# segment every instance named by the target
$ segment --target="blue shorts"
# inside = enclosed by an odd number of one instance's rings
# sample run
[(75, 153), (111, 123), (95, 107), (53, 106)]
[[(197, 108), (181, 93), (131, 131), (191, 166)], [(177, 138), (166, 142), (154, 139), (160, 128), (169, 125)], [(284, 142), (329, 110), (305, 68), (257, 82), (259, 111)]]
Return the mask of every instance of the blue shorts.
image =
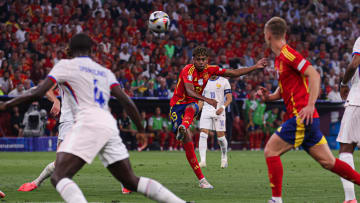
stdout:
[(256, 130), (260, 128), (260, 126), (255, 124), (254, 123), (254, 127), (253, 127), (249, 125), (247, 129), (249, 132), (255, 131)]
[(293, 117), (285, 122), (279, 127), (275, 133), (279, 136), (285, 141), (295, 146), (293, 147), (295, 148), (301, 146), (308, 152), (309, 148), (315, 145), (326, 144), (327, 142), (320, 130), (320, 122), (319, 118), (315, 118), (313, 119), (313, 123), (309, 125), (305, 125), (305, 124), (300, 122), (300, 119), (296, 119), (296, 117)]
[(197, 104), (195, 103), (191, 103), (187, 104), (178, 104), (171, 107), (170, 110), (169, 114), (170, 120), (172, 124), (172, 130), (175, 134), (179, 125), (180, 126), (182, 122), (183, 117), (185, 112), (186, 107), (192, 105), (194, 105), (196, 109), (196, 111), (195, 115), (199, 112), (199, 108)]

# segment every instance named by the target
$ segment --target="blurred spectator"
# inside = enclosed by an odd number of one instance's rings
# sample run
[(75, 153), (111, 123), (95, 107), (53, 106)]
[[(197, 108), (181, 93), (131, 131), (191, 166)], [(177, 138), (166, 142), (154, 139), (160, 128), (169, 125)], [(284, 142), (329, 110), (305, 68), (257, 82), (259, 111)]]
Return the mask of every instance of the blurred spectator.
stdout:
[(167, 84), (166, 85), (166, 80), (163, 78), (161, 78), (160, 82), (160, 86), (155, 92), (155, 96), (159, 97), (163, 97), (168, 98), (169, 95), (169, 91), (166, 86)]
[(165, 132), (167, 127), (166, 124), (166, 119), (164, 119), (161, 115), (161, 111), (160, 107), (156, 107), (155, 111), (155, 115), (149, 118), (148, 124), (149, 130), (150, 132), (154, 133), (155, 139), (156, 142), (157, 140), (160, 146), (160, 150), (163, 151), (164, 149), (165, 142), (167, 138), (167, 134)]
[(136, 145), (136, 137), (134, 133), (136, 133), (136, 130), (132, 129), (130, 123), (131, 125), (130, 119), (126, 111), (124, 110), (123, 110), (119, 119), (118, 118), (118, 123), (120, 131), (120, 135), (129, 150), (134, 150), (137, 148)]
[(8, 70), (4, 70), (6, 71), (4, 72), (2, 77), (0, 77), (0, 88), (3, 93), (3, 94), (7, 94), (12, 90), (13, 84), (11, 79), (10, 78), (10, 72)]
[(11, 117), (11, 123), (13, 134), (17, 136), (21, 137), (23, 133), (23, 128), (22, 124), (23, 116), (19, 114), (19, 109), (17, 106), (13, 108), (13, 113)]
[(19, 83), (14, 90), (12, 90), (9, 94), (9, 96), (16, 97), (24, 94), (25, 92), (24, 85), (21, 83)]
[(26, 136), (43, 136), (44, 134), (47, 117), (47, 113), (44, 109), (40, 109), (39, 102), (35, 101), (30, 106), (24, 116), (23, 122), (22, 125), (24, 126), (23, 135)]

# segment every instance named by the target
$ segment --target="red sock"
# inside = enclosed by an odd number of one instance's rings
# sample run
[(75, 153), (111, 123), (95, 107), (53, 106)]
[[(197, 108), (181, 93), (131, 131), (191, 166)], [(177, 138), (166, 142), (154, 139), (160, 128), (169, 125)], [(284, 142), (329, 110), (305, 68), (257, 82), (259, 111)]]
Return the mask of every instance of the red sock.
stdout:
[(164, 133), (160, 133), (160, 146), (163, 147), (164, 147), (164, 146), (166, 139), (166, 134)]
[(255, 134), (251, 132), (249, 138), (250, 145), (250, 149), (254, 149), (255, 147), (255, 143), (254, 145), (255, 139)]
[(336, 158), (336, 161), (334, 167), (330, 170), (333, 172), (337, 174), (343, 178), (348, 180), (358, 185), (360, 185), (360, 174), (357, 172), (350, 166), (346, 163)]
[(280, 158), (280, 156), (272, 156), (274, 157), (270, 157), (266, 158), (266, 162), (268, 167), (268, 172), (270, 183), (270, 184), (272, 191), (272, 196), (275, 197), (281, 197), (282, 189), (282, 185), (283, 169), (282, 164)]
[(191, 124), (193, 120), (196, 110), (192, 107), (187, 107), (185, 110), (184, 117), (183, 115), (182, 126), (183, 124), (186, 128), (187, 129)]
[(200, 180), (205, 177), (204, 176), (202, 173), (201, 169), (200, 169), (198, 161), (194, 150), (194, 146), (192, 142), (188, 142), (183, 144), (184, 150), (185, 148), (186, 157), (194, 172), (199, 180)]
[(258, 139), (258, 147), (256, 148), (261, 149), (262, 145), (262, 142), (264, 135), (261, 131), (258, 136), (259, 136)]
[(174, 144), (175, 137), (174, 133), (170, 132), (168, 133), (169, 139), (169, 147), (171, 147), (175, 148), (175, 142)]

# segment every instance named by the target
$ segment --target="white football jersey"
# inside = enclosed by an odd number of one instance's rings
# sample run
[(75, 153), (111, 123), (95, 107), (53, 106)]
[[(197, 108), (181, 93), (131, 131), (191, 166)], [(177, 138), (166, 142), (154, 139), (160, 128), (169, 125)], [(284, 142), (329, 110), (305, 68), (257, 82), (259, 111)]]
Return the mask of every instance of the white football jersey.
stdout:
[[(360, 106), (360, 80), (359, 76), (360, 72), (359, 73), (360, 66), (359, 66), (356, 71), (354, 75), (351, 80), (351, 88), (346, 101), (345, 106), (351, 105)], [(360, 54), (360, 37), (358, 37), (354, 45), (352, 55), (358, 54), (359, 56)]]
[(112, 87), (119, 84), (114, 74), (109, 70), (98, 64), (88, 57), (78, 57), (71, 59), (63, 59), (58, 62), (49, 73), (48, 77), (56, 82), (60, 87), (62, 100), (61, 115), (60, 122), (69, 121), (74, 120), (75, 116), (80, 112), (92, 109), (102, 109), (109, 112), (108, 102), (110, 98), (110, 92)]
[[(220, 77), (216, 78), (218, 79), (213, 80), (209, 79), (207, 84), (203, 92), (203, 96), (211, 99), (215, 99), (218, 103), (217, 102), (217, 107), (216, 109), (212, 106), (205, 102), (204, 101), (203, 112), (207, 112), (208, 115), (211, 115), (216, 116), (216, 110), (222, 106), (225, 102), (225, 96), (227, 93), (231, 93), (231, 87), (229, 82), (226, 78)], [(225, 114), (225, 110), (224, 108), (223, 114)]]

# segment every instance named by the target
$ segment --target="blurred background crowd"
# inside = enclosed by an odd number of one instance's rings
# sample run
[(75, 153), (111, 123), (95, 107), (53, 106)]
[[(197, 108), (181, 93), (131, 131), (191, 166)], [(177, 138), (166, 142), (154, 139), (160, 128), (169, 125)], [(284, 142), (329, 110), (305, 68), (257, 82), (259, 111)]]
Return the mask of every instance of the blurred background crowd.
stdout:
[[(99, 63), (112, 70), (128, 95), (132, 97), (157, 97), (170, 98), (176, 85), (178, 74), (185, 65), (191, 62), (193, 48), (199, 44), (211, 49), (210, 64), (216, 64), (224, 68), (240, 68), (253, 65), (259, 58), (266, 57), (274, 60), (274, 56), (264, 43), (263, 36), (264, 23), (272, 16), (282, 16), (288, 23), (288, 43), (310, 61), (322, 77), (320, 100), (341, 101), (338, 89), (338, 85), (347, 65), (350, 61), (353, 43), (360, 34), (360, 3), (355, 0), (336, 0), (330, 1), (312, 0), (183, 0), (120, 0), (0, 0), (0, 95), (17, 96), (39, 83), (59, 60), (66, 57), (66, 44), (75, 33), (86, 32), (97, 44), (91, 57)], [(265, 71), (259, 71), (230, 81), (234, 98), (251, 99), (253, 93), (261, 85), (273, 91), (277, 88), (277, 77), (272, 63)], [(146, 28), (149, 14), (156, 10), (162, 10), (169, 14), (171, 21), (170, 32), (159, 35), (152, 33)]]

